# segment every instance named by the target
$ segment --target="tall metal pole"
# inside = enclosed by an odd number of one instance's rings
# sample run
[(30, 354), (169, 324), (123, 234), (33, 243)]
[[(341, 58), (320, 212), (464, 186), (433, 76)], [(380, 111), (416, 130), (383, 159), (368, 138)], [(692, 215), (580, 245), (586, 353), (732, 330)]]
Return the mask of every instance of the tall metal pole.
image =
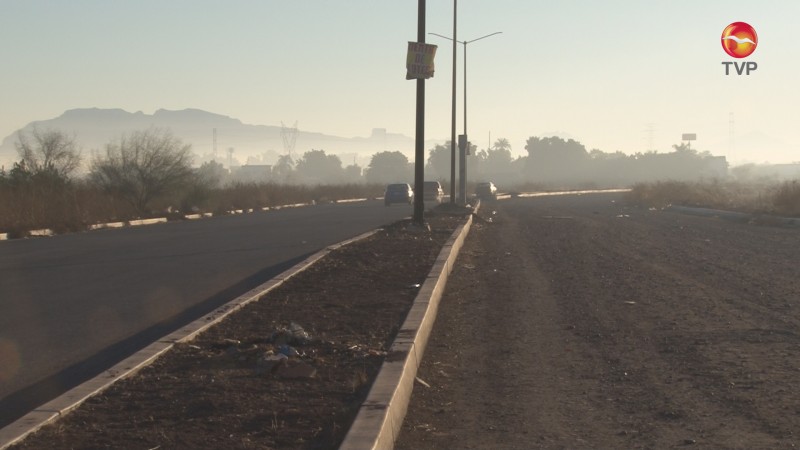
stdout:
[(451, 128), (451, 155), (450, 188), (450, 203), (455, 205), (456, 199), (456, 111), (457, 57), (457, 0), (454, 0), (453, 31), (453, 56), (452, 79), (452, 105)]
[(460, 149), (459, 162), (459, 203), (465, 206), (467, 201), (466, 194), (466, 153), (467, 155), (469, 145), (467, 131), (467, 45), (469, 41), (463, 41), (464, 51), (464, 102), (464, 130), (463, 134), (464, 138), (464, 146)]
[(463, 41), (464, 51), (464, 134), (466, 140), (467, 134), (467, 45), (470, 41)]
[[(467, 87), (466, 83), (467, 65), (466, 57), (467, 49), (467, 44), (502, 33), (498, 31), (469, 41), (458, 41), (455, 37), (455, 18), (454, 20), (454, 38), (435, 33), (429, 33), (442, 38), (448, 39), (454, 42), (454, 69), (453, 92), (455, 93), (455, 63), (456, 43), (462, 43), (464, 46), (464, 123), (463, 146), (461, 136), (459, 136), (459, 171), (460, 177), (458, 197), (461, 204), (466, 204), (466, 154), (469, 148), (467, 137)], [(451, 203), (455, 195), (455, 170), (454, 155), (455, 149), (451, 146), (451, 192)], [(451, 139), (453, 139), (455, 132), (455, 114), (453, 113), (452, 127), (451, 132)], [(454, 96), (452, 109), (455, 111), (455, 95)], [(455, 9), (455, 0), (454, 1), (454, 11)]]
[[(425, 78), (419, 78), (416, 82), (416, 131), (415, 162), (414, 207), (413, 222), (419, 225), (424, 225), (424, 201), (423, 196), (424, 174), (424, 164), (425, 154), (424, 150), (425, 90)], [(425, 43), (425, 38), (426, 0), (418, 0), (418, 32), (417, 43)]]

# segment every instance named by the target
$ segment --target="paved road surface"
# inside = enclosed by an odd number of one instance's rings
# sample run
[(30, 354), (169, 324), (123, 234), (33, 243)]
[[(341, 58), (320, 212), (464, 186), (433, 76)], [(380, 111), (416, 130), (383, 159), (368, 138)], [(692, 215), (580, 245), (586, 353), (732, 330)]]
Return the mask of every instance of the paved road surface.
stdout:
[(481, 210), (491, 223), (476, 221), (450, 279), (418, 377), (431, 386), (416, 384), (397, 449), (659, 448), (791, 448), (797, 446), (800, 427), (800, 305), (800, 230), (747, 224), (668, 212), (622, 208), (619, 195), (591, 195), (509, 200)]
[(29, 409), (58, 394), (156, 339), (281, 272), (305, 256), (329, 245), (409, 215), (412, 211), (406, 206), (384, 207), (381, 201), (317, 206), (114, 230), (105, 230), (46, 238), (0, 242), (0, 399), (0, 427)]

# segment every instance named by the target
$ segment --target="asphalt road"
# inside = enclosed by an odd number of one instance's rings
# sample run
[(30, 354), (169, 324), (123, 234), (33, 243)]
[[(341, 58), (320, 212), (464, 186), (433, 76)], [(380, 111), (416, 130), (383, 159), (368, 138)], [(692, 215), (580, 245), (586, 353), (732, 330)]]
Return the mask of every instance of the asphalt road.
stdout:
[(356, 203), (314, 206), (208, 219), (4, 242), (0, 243), (0, 397), (0, 426), (4, 426), (34, 407), (89, 378), (151, 342), (278, 274), (306, 256), (324, 247), (410, 215), (411, 208), (398, 205), (387, 209), (379, 200)]

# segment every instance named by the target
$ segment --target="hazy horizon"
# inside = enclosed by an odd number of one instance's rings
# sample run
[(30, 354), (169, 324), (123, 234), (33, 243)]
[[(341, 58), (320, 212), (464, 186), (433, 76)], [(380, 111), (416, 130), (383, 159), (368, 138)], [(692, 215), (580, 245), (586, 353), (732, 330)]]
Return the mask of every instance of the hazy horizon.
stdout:
[[(0, 84), (4, 100), (0, 106), (0, 139), (33, 121), (56, 118), (66, 110), (97, 107), (151, 114), (157, 110), (199, 109), (236, 118), (246, 124), (278, 126), (298, 122), (299, 129), (343, 137), (367, 137), (375, 127), (407, 136), (414, 136), (414, 82), (405, 80), (405, 45), (416, 38), (417, 2), (387, 4), (356, 0), (342, 4), (314, 1), (300, 3), (268, 2), (113, 2), (52, 3), (35, 0), (23, 2), (0, 1), (0, 58), (7, 66)], [(760, 162), (784, 163), (800, 160), (800, 132), (793, 121), (800, 94), (794, 79), (800, 65), (791, 38), (800, 4), (786, 0), (758, 6), (745, 1), (677, 2), (654, 4), (626, 1), (555, 4), (506, 0), (491, 3), (463, 0), (458, 5), (458, 38), (469, 40), (501, 30), (498, 35), (468, 45), (468, 129), (470, 140), (482, 149), (498, 138), (509, 139), (515, 156), (523, 155), (527, 137), (555, 135), (578, 140), (589, 149), (630, 154), (652, 150), (668, 153), (684, 132), (698, 134), (693, 147), (727, 157), (731, 163)], [(438, 45), (435, 77), (426, 82), (426, 140), (449, 140), (451, 120), (452, 43), (428, 34), (427, 41)], [(757, 28), (759, 43), (755, 53), (742, 61), (756, 61), (759, 69), (750, 75), (726, 75), (722, 62), (732, 61), (719, 44), (723, 27), (734, 21), (745, 21)], [(428, 2), (427, 32), (452, 35), (452, 1)], [(463, 133), (463, 46), (458, 46), (457, 133)]]

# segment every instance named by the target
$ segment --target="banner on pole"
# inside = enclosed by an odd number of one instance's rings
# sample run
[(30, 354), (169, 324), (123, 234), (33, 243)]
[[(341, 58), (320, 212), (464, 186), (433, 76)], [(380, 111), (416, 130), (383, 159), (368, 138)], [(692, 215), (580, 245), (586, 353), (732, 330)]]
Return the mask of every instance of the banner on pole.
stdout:
[(414, 42), (408, 42), (407, 65), (406, 80), (417, 79), (425, 79), (433, 77), (434, 73), (434, 59), (437, 48), (436, 45)]

